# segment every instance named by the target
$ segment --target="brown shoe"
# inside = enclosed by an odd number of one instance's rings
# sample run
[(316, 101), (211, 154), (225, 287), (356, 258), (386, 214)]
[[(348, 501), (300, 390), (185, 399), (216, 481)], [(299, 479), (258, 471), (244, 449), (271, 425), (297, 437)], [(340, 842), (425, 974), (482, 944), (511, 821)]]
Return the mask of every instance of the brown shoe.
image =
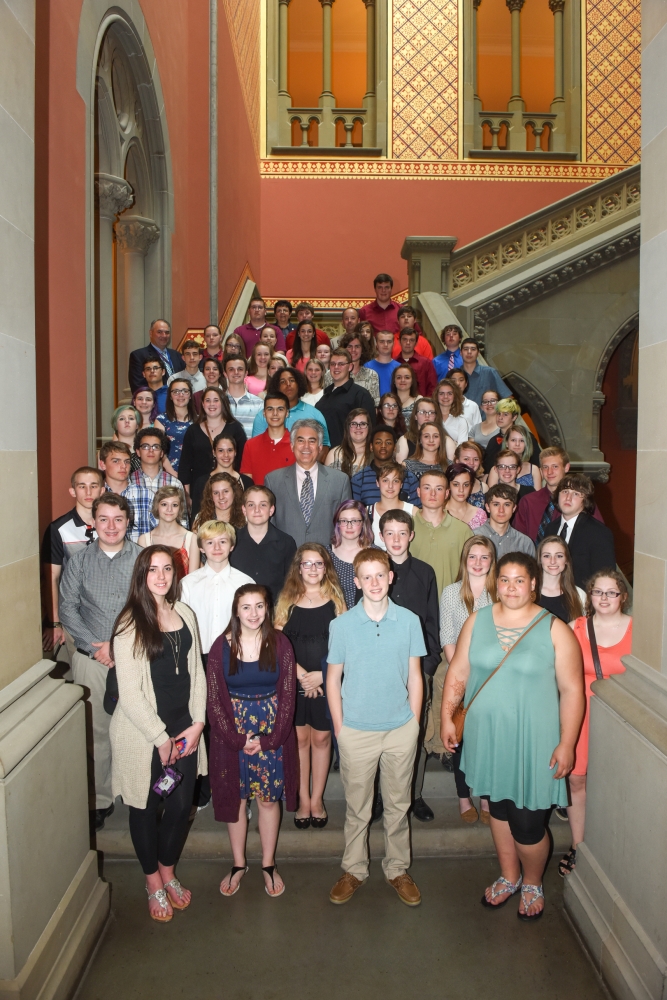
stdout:
[(460, 817), (463, 822), (467, 824), (473, 824), (477, 822), (479, 818), (478, 812), (475, 806), (473, 805), (462, 813), (460, 813)]
[(405, 873), (393, 879), (387, 880), (395, 889), (401, 901), (410, 906), (418, 906), (421, 902), (421, 895), (420, 891), (409, 874)]
[(490, 814), (488, 810), (480, 809), (480, 818), (482, 823), (487, 826), (490, 826)]
[(364, 882), (358, 879), (350, 873), (345, 872), (338, 880), (330, 892), (330, 901), (335, 904), (341, 904), (345, 903), (351, 899), (355, 892)]

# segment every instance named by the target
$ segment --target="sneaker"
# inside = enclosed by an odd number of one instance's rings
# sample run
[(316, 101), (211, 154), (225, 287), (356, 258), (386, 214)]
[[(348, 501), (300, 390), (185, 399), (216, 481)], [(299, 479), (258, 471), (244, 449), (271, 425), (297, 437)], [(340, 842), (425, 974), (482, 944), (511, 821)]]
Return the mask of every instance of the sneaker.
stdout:
[(567, 822), (568, 821), (568, 817), (566, 808), (559, 807), (555, 809), (555, 814), (558, 819), (562, 821)]
[(402, 902), (409, 906), (418, 906), (421, 902), (421, 895), (420, 891), (409, 874), (405, 873), (393, 879), (387, 879), (388, 883), (396, 890), (398, 895)]

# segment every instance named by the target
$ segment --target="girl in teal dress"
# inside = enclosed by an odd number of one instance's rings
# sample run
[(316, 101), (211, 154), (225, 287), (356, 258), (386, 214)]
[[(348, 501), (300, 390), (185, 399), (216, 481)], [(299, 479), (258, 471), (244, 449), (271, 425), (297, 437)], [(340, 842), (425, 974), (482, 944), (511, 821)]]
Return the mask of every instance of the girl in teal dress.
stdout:
[(488, 908), (502, 905), (521, 888), (520, 919), (533, 920), (542, 915), (544, 904), (542, 877), (550, 846), (546, 826), (550, 808), (567, 804), (565, 777), (573, 769), (575, 745), (584, 713), (583, 667), (579, 647), (567, 625), (535, 605), (537, 568), (534, 558), (521, 553), (510, 553), (499, 560), (497, 571), (498, 603), (478, 610), (464, 625), (447, 675), (442, 704), (441, 733), (444, 746), (454, 753), (457, 745), (452, 714), (462, 700), (467, 710), (461, 766), (465, 779), (476, 795), (488, 796), (493, 838), (501, 868), (501, 876), (487, 889), (481, 901)]

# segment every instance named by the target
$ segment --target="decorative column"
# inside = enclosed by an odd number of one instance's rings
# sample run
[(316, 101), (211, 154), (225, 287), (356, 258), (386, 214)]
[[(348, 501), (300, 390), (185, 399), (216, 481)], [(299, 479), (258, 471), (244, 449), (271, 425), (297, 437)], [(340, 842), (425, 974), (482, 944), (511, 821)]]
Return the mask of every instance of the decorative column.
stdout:
[(565, 0), (549, 0), (549, 7), (554, 16), (554, 99), (551, 105), (551, 111), (559, 116), (554, 125), (551, 145), (554, 152), (562, 152), (566, 150), (566, 135), (564, 77), (564, 16)]
[(509, 130), (508, 143), (508, 149), (515, 150), (526, 150), (526, 135), (523, 123), (523, 113), (525, 109), (525, 103), (521, 96), (521, 11), (525, 0), (505, 0), (511, 15), (511, 53), (512, 75), (512, 95), (508, 103), (508, 111), (512, 113), (513, 120)]
[(366, 90), (362, 103), (363, 107), (368, 109), (363, 131), (363, 145), (368, 147), (375, 146), (376, 142), (376, 0), (362, 0), (366, 8), (366, 75), (367, 79)]
[(332, 111), (336, 104), (335, 96), (332, 91), (332, 7), (335, 0), (319, 0), (322, 7), (322, 51), (323, 73), (323, 89), (319, 99), (319, 104), (323, 111), (322, 120), (319, 129), (319, 145), (323, 147), (335, 148), (335, 126)]
[(289, 15), (288, 11), (290, 0), (278, 0), (278, 106), (279, 124), (278, 129), (280, 145), (291, 146), (292, 140), (291, 123), (288, 110), (292, 103), (292, 99), (288, 89), (289, 34)]
[(117, 216), (131, 206), (134, 200), (134, 195), (128, 182), (122, 178), (100, 172), (95, 178), (95, 195), (98, 214), (98, 237), (97, 258), (98, 270), (96, 312), (96, 347), (98, 358), (99, 383), (96, 388), (99, 418), (98, 441), (111, 435), (110, 419), (118, 400), (118, 387), (116, 366), (114, 282), (113, 277), (113, 227)]
[(152, 220), (136, 216), (127, 216), (120, 219), (115, 226), (117, 245), (123, 256), (123, 274), (122, 315), (119, 319), (117, 348), (118, 370), (122, 383), (124, 396), (129, 393), (129, 388), (124, 385), (127, 373), (128, 359), (130, 352), (146, 345), (147, 329), (144, 305), (145, 296), (144, 285), (144, 259), (150, 248), (160, 236), (160, 230), (157, 224)]
[(481, 149), (483, 145), (483, 134), (480, 122), (480, 114), (482, 110), (482, 102), (478, 95), (478, 10), (482, 0), (472, 0), (473, 11), (472, 16), (472, 61), (473, 95), (474, 119), (473, 131), (474, 139), (474, 148)]

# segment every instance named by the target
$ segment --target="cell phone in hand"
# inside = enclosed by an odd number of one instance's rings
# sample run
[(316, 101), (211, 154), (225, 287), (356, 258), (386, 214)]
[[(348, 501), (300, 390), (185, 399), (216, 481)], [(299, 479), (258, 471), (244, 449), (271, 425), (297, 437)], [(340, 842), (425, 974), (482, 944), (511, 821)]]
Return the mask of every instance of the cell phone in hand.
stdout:
[(175, 745), (178, 750), (180, 756), (182, 755), (187, 745), (187, 739), (183, 737), (175, 741)]

